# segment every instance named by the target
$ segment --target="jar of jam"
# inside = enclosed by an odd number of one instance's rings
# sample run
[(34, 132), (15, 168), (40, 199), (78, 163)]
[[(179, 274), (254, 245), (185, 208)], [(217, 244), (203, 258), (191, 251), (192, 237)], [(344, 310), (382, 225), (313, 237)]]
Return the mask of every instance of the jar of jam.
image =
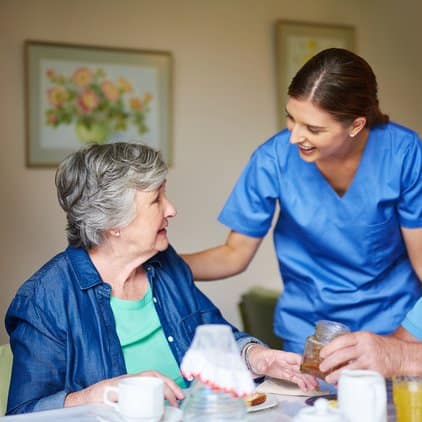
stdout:
[(304, 351), (302, 363), (300, 368), (302, 372), (308, 373), (322, 379), (324, 379), (327, 374), (320, 371), (319, 366), (321, 362), (320, 354), (320, 350), (333, 339), (339, 336), (350, 332), (350, 329), (345, 325), (338, 322), (326, 320), (321, 320), (317, 322), (314, 334), (307, 338)]

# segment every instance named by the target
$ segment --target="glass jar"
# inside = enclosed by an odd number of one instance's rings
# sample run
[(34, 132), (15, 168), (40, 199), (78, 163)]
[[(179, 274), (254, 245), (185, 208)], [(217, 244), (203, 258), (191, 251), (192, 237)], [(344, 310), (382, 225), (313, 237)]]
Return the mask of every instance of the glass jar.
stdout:
[(350, 332), (350, 329), (345, 325), (338, 322), (325, 320), (321, 320), (316, 323), (315, 333), (307, 338), (301, 366), (301, 371), (315, 376), (319, 378), (324, 379), (327, 374), (320, 371), (319, 366), (321, 362), (320, 354), (320, 350), (333, 339), (339, 336)]
[(225, 422), (229, 421), (233, 422), (246, 421), (246, 406), (244, 400), (233, 396), (220, 390), (215, 390), (203, 383), (199, 379), (195, 379), (193, 383), (188, 396), (184, 401), (182, 406), (184, 422)]

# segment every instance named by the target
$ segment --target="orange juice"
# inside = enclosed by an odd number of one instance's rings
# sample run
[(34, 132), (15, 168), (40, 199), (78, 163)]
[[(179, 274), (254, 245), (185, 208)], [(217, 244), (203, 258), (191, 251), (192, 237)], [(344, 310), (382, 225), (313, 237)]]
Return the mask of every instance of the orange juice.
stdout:
[(404, 379), (394, 379), (393, 386), (393, 396), (396, 409), (397, 418), (397, 422), (422, 422), (422, 378), (414, 379), (402, 377)]

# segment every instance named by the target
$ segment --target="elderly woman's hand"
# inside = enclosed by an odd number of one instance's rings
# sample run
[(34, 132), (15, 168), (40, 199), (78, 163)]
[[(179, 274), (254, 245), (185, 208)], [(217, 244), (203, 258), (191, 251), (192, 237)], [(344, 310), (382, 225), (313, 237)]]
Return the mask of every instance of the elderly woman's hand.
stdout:
[[(155, 377), (162, 379), (164, 383), (164, 394), (165, 398), (173, 407), (178, 405), (177, 400), (182, 400), (184, 397), (183, 391), (174, 381), (157, 371), (144, 371), (134, 375), (124, 375), (109, 379), (103, 380), (77, 392), (70, 393), (65, 397), (64, 407), (67, 407), (91, 403), (99, 403), (103, 402), (104, 392), (106, 386), (110, 386), (117, 387), (118, 383), (124, 378), (144, 376)], [(114, 400), (118, 399), (114, 396)], [(113, 394), (111, 398), (113, 401)]]
[(166, 400), (173, 406), (178, 407), (178, 400), (184, 399), (184, 395), (182, 390), (174, 381), (157, 371), (144, 371), (136, 375), (139, 376), (148, 376), (157, 377), (163, 380), (164, 384), (164, 395)]
[(316, 378), (307, 374), (300, 373), (301, 356), (297, 354), (268, 348), (258, 344), (251, 347), (248, 351), (248, 360), (252, 370), (257, 375), (266, 375), (275, 378), (287, 380), (296, 383), (304, 392), (316, 389), (318, 385)]
[(366, 331), (362, 331), (343, 335), (336, 338), (321, 350), (320, 356), (323, 360), (320, 366), (321, 372), (329, 372), (326, 378), (326, 382), (333, 383), (337, 382), (343, 369), (368, 369), (376, 371), (386, 377), (390, 377), (401, 372), (401, 365), (406, 364), (406, 357), (403, 352), (404, 342), (393, 337), (380, 336)]

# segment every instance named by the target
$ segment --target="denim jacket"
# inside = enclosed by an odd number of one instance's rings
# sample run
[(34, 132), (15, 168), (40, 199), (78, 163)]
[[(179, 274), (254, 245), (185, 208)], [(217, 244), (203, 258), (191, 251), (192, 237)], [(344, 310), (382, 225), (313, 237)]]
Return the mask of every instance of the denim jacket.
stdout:
[[(120, 343), (117, 335), (114, 318), (110, 304), (111, 286), (103, 281), (83, 248), (69, 247), (47, 263), (20, 287), (8, 310), (6, 317), (6, 326), (14, 356), (7, 414), (23, 413), (63, 407), (66, 394), (83, 389), (99, 381), (127, 373)], [(170, 348), (179, 365), (192, 340), (197, 326), (203, 324), (228, 324), (217, 308), (195, 285), (190, 269), (170, 245), (167, 250), (159, 253), (143, 264), (152, 290), (154, 303)], [(257, 340), (231, 326), (240, 349), (248, 342)]]

